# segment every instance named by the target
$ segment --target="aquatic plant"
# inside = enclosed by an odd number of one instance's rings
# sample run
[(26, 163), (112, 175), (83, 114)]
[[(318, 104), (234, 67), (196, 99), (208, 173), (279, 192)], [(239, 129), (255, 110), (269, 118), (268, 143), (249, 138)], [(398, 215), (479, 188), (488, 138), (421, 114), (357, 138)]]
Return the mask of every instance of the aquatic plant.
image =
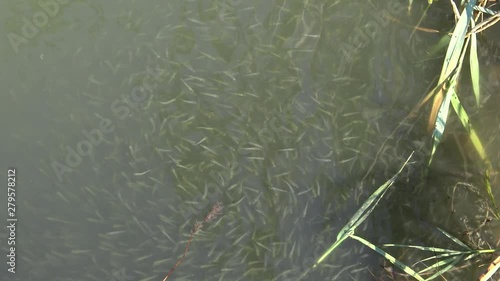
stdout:
[(166, 281), (177, 267), (181, 264), (186, 255), (189, 250), (190, 245), (196, 234), (203, 228), (204, 224), (209, 222), (217, 218), (222, 212), (223, 206), (221, 202), (217, 202), (207, 214), (203, 219), (202, 221), (196, 221), (192, 229), (183, 254), (178, 260), (175, 264), (166, 275), (163, 281)]
[[(487, 155), (482, 142), (471, 123), (469, 117), (458, 96), (458, 82), (460, 77), (465, 55), (467, 51), (467, 46), (470, 46), (469, 57), (470, 72), (473, 91), (475, 96), (476, 104), (479, 105), (481, 96), (479, 83), (480, 77), (477, 49), (477, 44), (476, 33), (484, 30), (499, 20), (499, 14), (483, 7), (487, 1), (482, 1), (482, 6), (476, 4), (476, 0), (468, 1), (460, 15), (458, 14), (458, 10), (455, 6), (454, 12), (458, 20), (454, 29), (451, 35), (445, 35), (439, 43), (437, 49), (444, 48), (448, 44), (440, 76), (437, 85), (417, 107), (419, 107), (433, 96), (432, 108), (429, 116), (428, 131), (432, 133), (433, 144), (431, 153), (428, 164), (430, 165), (437, 148), (442, 139), (448, 118), (450, 105), (452, 106), (460, 121), (463, 127), (468, 134), (471, 142), (479, 155), (485, 167), (484, 180), (486, 190), (494, 207), (494, 213), (497, 218), (500, 218), (500, 213), (491, 189), (490, 176), (495, 173), (493, 166)], [(479, 19), (479, 14), (474, 18), (473, 10), (475, 9), (481, 13), (493, 15), (488, 19), (483, 21), (476, 26), (475, 21)]]
[[(429, 158), (428, 167), (432, 162), (433, 157), (444, 133), (450, 105), (452, 106), (473, 145), (485, 166), (485, 188), (494, 207), (494, 215), (500, 219), (500, 212), (496, 204), (490, 185), (490, 175), (494, 173), (493, 167), (488, 157), (481, 141), (473, 127), (465, 110), (458, 97), (458, 82), (467, 49), (470, 45), (469, 58), (470, 71), (474, 95), (478, 106), (480, 102), (479, 68), (476, 33), (488, 28), (499, 20), (499, 13), (483, 8), (487, 1), (480, 1), (482, 5), (476, 5), (476, 1), (472, 0), (465, 4), (463, 12), (459, 15), (456, 6), (454, 10), (458, 21), (451, 35), (445, 35), (439, 43), (437, 49), (447, 48), (440, 76), (436, 86), (429, 93), (414, 109), (409, 117), (415, 113), (424, 104), (433, 97), (432, 109), (429, 115), (428, 129), (432, 134), (432, 150)], [(385, 244), (380, 247), (361, 237), (355, 235), (356, 228), (368, 217), (382, 197), (408, 162), (410, 156), (397, 173), (376, 190), (365, 202), (338, 234), (336, 242), (317, 260), (313, 267), (304, 272), (303, 277), (308, 273), (310, 269), (315, 268), (348, 238), (358, 241), (381, 255), (389, 262), (417, 280), (431, 280), (454, 268), (459, 262), (469, 260), (480, 255), (498, 252), (500, 249), (473, 249), (452, 235), (439, 228), (437, 230), (461, 248), (460, 250), (414, 245), (392, 244)], [(409, 266), (382, 249), (384, 247), (394, 247), (414, 249), (431, 253), (429, 257), (422, 259), (417, 263), (424, 264), (429, 261), (435, 262), (419, 270)], [(495, 274), (500, 267), (497, 257), (491, 264), (486, 273), (479, 277), (481, 281), (488, 280)], [(493, 16), (476, 25), (479, 15), (474, 20), (473, 9)], [(423, 278), (428, 273), (429, 277)]]
[[(455, 265), (461, 261), (466, 261), (483, 254), (491, 254), (500, 251), (500, 249), (472, 249), (464, 243), (440, 228), (436, 229), (463, 249), (459, 250), (416, 245), (390, 244), (385, 244), (380, 247), (365, 239), (359, 236), (355, 235), (356, 230), (360, 224), (364, 222), (373, 211), (386, 192), (393, 184), (397, 178), (409, 161), (413, 154), (413, 151), (406, 161), (393, 177), (388, 180), (375, 191), (363, 204), (340, 231), (337, 236), (336, 242), (328, 249), (324, 253), (315, 263), (312, 268), (316, 268), (322, 262), (337, 248), (348, 238), (358, 241), (384, 257), (389, 262), (402, 270), (407, 274), (420, 281), (431, 280), (452, 269)], [(436, 262), (418, 271), (407, 265), (402, 261), (382, 249), (382, 247), (394, 247), (414, 249), (431, 253), (429, 257), (418, 261), (423, 264), (428, 261), (436, 260)], [(492, 276), (499, 267), (495, 264), (486, 276)], [(423, 274), (433, 274), (429, 277), (424, 279)], [(302, 278), (309, 272), (310, 268), (303, 273)]]

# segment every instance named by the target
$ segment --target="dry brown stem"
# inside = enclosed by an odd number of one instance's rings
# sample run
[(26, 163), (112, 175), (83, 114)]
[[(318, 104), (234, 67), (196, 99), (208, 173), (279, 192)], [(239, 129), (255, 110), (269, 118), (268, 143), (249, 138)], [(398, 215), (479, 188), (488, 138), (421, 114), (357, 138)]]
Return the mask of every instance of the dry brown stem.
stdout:
[(177, 267), (181, 264), (182, 261), (185, 257), (189, 249), (191, 243), (196, 233), (200, 231), (203, 227), (204, 223), (207, 223), (213, 220), (219, 216), (222, 212), (223, 206), (221, 202), (217, 202), (208, 213), (204, 218), (203, 221), (199, 222), (197, 221), (194, 225), (187, 243), (183, 254), (176, 263), (170, 270), (166, 275), (163, 281), (166, 281)]

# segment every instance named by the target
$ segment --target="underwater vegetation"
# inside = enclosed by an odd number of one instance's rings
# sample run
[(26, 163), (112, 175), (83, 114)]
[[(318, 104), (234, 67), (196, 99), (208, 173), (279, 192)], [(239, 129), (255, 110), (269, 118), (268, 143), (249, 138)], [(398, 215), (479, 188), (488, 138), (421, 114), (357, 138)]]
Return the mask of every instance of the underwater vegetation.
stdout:
[[(114, 281), (201, 280), (498, 280), (498, 254), (500, 231), (498, 203), (498, 165), (500, 161), (498, 74), (498, 4), (490, 1), (352, 1), (348, 0), (266, 1), (221, 0), (219, 1), (68, 1), (31, 40), (17, 47), (17, 57), (5, 58), (12, 70), (5, 73), (13, 108), (24, 107), (28, 125), (12, 135), (16, 149), (31, 164), (29, 173), (40, 177), (27, 178), (28, 171), (20, 169), (19, 180), (36, 182), (37, 187), (19, 193), (20, 214), (23, 220), (19, 227), (19, 280), (110, 280)], [(36, 3), (9, 2), (8, 32), (21, 30), (24, 16), (42, 11)], [(26, 69), (18, 65), (30, 61)]]

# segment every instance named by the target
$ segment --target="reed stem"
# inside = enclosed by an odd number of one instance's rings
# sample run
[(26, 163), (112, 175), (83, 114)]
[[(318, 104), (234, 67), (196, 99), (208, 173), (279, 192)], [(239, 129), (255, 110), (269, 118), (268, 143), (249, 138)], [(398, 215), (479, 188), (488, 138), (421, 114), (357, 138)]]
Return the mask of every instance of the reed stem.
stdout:
[(190, 245), (196, 233), (198, 233), (202, 228), (204, 224), (209, 222), (213, 220), (219, 216), (222, 212), (223, 207), (221, 202), (217, 202), (207, 214), (201, 222), (197, 221), (194, 225), (187, 243), (183, 254), (175, 264), (166, 275), (163, 281), (166, 281), (177, 267), (181, 264), (186, 255), (189, 250)]

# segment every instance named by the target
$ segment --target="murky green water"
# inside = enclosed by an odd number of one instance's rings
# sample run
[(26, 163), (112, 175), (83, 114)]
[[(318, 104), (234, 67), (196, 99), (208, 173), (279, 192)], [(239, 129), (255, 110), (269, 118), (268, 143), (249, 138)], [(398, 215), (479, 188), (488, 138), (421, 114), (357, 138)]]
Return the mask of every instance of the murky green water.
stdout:
[[(245, 1), (241, 0), (157, 1), (18, 1), (6, 1), (1, 3), (2, 100), (2, 172), (13, 166), (18, 169), (16, 275), (1, 271), (2, 280), (161, 280), (182, 254), (194, 223), (202, 220), (215, 202), (223, 202), (223, 215), (210, 222), (195, 236), (187, 256), (168, 280), (297, 280), (335, 240), (338, 232), (371, 192), (393, 175), (412, 151), (417, 150), (413, 162), (358, 233), (376, 244), (405, 243), (452, 247), (448, 239), (437, 234), (435, 227), (441, 227), (473, 246), (484, 248), (498, 240), (498, 226), (493, 222), (475, 231), (488, 215), (474, 162), (467, 160), (472, 177), (465, 180), (461, 161), (451, 136), (443, 145), (436, 164), (425, 178), (423, 173), (429, 148), (424, 130), (425, 116), (399, 124), (425, 94), (428, 86), (440, 71), (441, 58), (423, 60), (429, 47), (436, 43), (440, 35), (414, 31), (411, 27), (388, 20), (387, 16), (415, 25), (426, 6), (416, 2), (408, 16), (407, 2), (361, 1)], [(355, 241), (348, 241), (319, 267), (300, 280), (384, 280), (384, 259)], [(442, 2), (431, 9), (423, 26), (444, 30), (454, 23), (448, 19), (450, 8)], [(490, 102), (473, 118), (500, 118), (493, 105), (498, 105), (498, 85), (492, 75), (486, 83)], [(493, 162), (500, 163), (495, 126), (480, 126)], [(477, 261), (471, 267), (447, 274), (448, 280), (472, 280), (483, 272)], [(410, 263), (422, 258), (420, 253), (393, 251), (394, 256), (408, 258)], [(488, 52), (488, 74), (497, 63)], [(6, 233), (2, 232), (2, 256), (7, 252)]]

